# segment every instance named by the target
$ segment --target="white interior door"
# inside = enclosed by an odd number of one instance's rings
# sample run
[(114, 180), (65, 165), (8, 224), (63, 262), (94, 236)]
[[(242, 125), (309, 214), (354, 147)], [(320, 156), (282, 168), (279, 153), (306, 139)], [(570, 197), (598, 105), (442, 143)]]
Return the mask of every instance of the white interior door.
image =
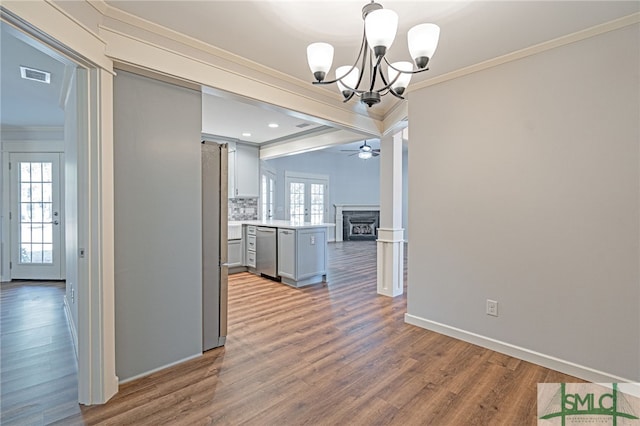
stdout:
[(286, 182), (287, 194), (287, 209), (290, 220), (300, 222), (321, 223), (325, 222), (327, 211), (328, 187), (328, 179), (324, 178), (287, 176)]
[(60, 153), (16, 153), (10, 155), (10, 186), (11, 258), (10, 270), (12, 279), (63, 279), (63, 249), (61, 240), (63, 221), (61, 207), (61, 184)]

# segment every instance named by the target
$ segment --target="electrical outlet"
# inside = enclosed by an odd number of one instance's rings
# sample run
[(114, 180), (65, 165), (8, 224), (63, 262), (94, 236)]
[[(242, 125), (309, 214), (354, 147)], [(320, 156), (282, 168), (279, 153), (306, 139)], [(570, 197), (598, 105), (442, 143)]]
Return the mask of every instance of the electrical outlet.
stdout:
[(486, 304), (486, 314), (489, 315), (498, 317), (498, 302), (494, 300), (487, 299)]

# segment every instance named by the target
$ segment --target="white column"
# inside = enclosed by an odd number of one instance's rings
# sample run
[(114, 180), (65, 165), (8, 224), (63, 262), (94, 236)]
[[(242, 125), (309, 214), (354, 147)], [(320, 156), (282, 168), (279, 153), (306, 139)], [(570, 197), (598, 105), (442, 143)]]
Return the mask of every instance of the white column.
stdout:
[(380, 171), (380, 226), (378, 230), (377, 251), (377, 290), (378, 294), (394, 297), (403, 294), (404, 248), (402, 221), (402, 131), (391, 136), (384, 136), (381, 140)]

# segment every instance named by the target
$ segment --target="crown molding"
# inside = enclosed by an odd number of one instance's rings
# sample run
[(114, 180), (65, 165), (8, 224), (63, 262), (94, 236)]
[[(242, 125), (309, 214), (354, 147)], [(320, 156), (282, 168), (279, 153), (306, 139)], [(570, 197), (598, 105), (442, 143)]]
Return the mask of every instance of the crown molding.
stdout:
[[(205, 53), (219, 59), (270, 77), (299, 88), (307, 92), (330, 99), (334, 106), (348, 112), (381, 121), (387, 111), (380, 109), (364, 113), (357, 111), (355, 107), (342, 102), (343, 98), (338, 93), (315, 86), (309, 82), (301, 80), (290, 75), (274, 69), (192, 37), (121, 10), (108, 4), (102, 0), (94, 0), (89, 3), (105, 17), (181, 44)], [(110, 27), (107, 22), (102, 22), (101, 29), (116, 30)]]
[[(78, 20), (50, 0), (28, 1), (3, 0), (0, 6), (0, 15), (3, 21), (16, 31), (24, 35), (23, 41), (32, 44), (25, 39), (34, 39), (46, 45), (63, 62), (71, 60), (84, 66), (97, 66), (109, 72), (112, 70), (112, 62), (104, 55), (105, 47), (105, 41)], [(74, 46), (72, 50), (67, 46)]]
[(544, 42), (488, 60), (441, 75), (410, 86), (408, 93), (420, 90), (424, 88), (438, 84), (491, 68), (560, 47), (632, 25), (640, 23), (640, 12), (601, 24), (573, 33)]
[(16, 126), (2, 125), (0, 131), (0, 136), (2, 139), (3, 149), (8, 142), (15, 141), (23, 141), (27, 140), (40, 141), (60, 141), (64, 140), (64, 126)]
[(106, 54), (116, 62), (167, 74), (190, 82), (223, 89), (249, 99), (254, 99), (270, 104), (277, 98), (279, 103), (274, 105), (314, 116), (332, 123), (343, 128), (369, 135), (378, 135), (381, 131), (382, 122), (371, 117), (355, 113), (301, 91), (296, 91), (263, 79), (221, 66), (205, 59), (195, 57), (119, 30), (101, 26), (101, 32), (107, 43)]

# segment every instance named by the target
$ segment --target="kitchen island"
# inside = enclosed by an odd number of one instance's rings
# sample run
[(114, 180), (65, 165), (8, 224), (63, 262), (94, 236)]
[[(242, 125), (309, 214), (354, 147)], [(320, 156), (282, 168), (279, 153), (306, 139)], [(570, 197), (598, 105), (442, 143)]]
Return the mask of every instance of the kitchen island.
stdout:
[[(326, 281), (327, 261), (327, 228), (336, 225), (328, 223), (314, 223), (279, 220), (253, 220), (247, 221), (229, 222), (230, 231), (233, 227), (236, 234), (238, 225), (242, 227), (242, 242), (244, 249), (242, 264), (250, 272), (271, 277), (291, 286), (298, 287)], [(235, 267), (234, 272), (239, 271)]]

